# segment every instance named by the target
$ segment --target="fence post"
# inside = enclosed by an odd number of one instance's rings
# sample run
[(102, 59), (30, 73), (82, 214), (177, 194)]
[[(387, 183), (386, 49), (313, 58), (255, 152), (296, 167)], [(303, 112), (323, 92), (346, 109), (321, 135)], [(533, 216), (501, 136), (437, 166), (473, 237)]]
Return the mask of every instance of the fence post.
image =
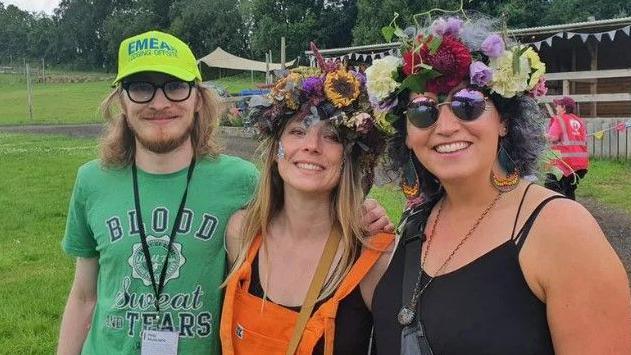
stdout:
[(32, 90), (30, 78), (30, 70), (29, 63), (25, 61), (26, 80), (27, 86), (28, 105), (29, 111), (29, 118), (32, 122), (33, 119), (32, 104)]

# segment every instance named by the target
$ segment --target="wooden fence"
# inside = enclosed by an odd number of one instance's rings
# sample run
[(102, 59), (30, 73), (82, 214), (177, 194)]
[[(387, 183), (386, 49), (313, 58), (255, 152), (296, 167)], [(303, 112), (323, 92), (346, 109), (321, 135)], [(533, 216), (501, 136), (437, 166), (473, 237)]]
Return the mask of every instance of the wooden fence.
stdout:
[[(586, 119), (586, 123), (588, 134), (588, 150), (591, 157), (607, 158), (624, 160), (631, 159), (631, 128), (627, 128), (619, 132), (614, 127), (619, 123), (627, 123), (629, 119), (619, 118), (621, 119), (611, 118), (593, 118)], [(601, 139), (597, 139), (593, 132), (604, 131)]]
[[(591, 106), (590, 114), (596, 117), (583, 117), (586, 122), (588, 134), (588, 147), (590, 156), (617, 159), (631, 159), (631, 128), (627, 128), (619, 132), (614, 128), (618, 123), (625, 123), (631, 121), (631, 112), (616, 112), (624, 115), (617, 117), (601, 117), (605, 116), (614, 116), (605, 107), (612, 102), (622, 104), (631, 102), (631, 94), (626, 84), (619, 85), (611, 92), (598, 92), (598, 86), (599, 80), (603, 81), (614, 78), (631, 78), (631, 68), (623, 69), (597, 70), (549, 73), (545, 75), (547, 82), (561, 81), (561, 91), (556, 94), (548, 95), (541, 98), (540, 102), (547, 105), (548, 111), (551, 111), (551, 102), (566, 95), (572, 97), (578, 104)], [(574, 92), (572, 83), (589, 85), (589, 94)], [(604, 131), (602, 139), (596, 139), (594, 132)], [(600, 111), (596, 108), (600, 106), (604, 107)]]

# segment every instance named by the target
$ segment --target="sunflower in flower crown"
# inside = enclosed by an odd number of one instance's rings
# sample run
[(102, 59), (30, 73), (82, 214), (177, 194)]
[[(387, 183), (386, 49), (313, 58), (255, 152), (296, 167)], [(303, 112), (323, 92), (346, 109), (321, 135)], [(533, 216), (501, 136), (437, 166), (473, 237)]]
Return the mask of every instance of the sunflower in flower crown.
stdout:
[(332, 102), (335, 107), (339, 108), (343, 108), (348, 106), (360, 96), (361, 84), (357, 77), (345, 69), (339, 69), (326, 74), (324, 84), (324, 91), (326, 98)]
[[(320, 54), (317, 48), (312, 43), (312, 49), (316, 56), (319, 68), (298, 68), (290, 70), (286, 76), (274, 83), (269, 95), (255, 98), (250, 101), (250, 112), (246, 119), (246, 126), (255, 128), (261, 137), (268, 137), (278, 135), (289, 120), (300, 119), (306, 124), (327, 120), (339, 130), (345, 149), (355, 151), (361, 165), (368, 171), (374, 167), (376, 159), (385, 148), (387, 137), (394, 132), (388, 120), (376, 110), (377, 108), (370, 102), (366, 86), (366, 76), (358, 71), (350, 70), (340, 64), (326, 61)], [(367, 172), (368, 177), (373, 174)]]

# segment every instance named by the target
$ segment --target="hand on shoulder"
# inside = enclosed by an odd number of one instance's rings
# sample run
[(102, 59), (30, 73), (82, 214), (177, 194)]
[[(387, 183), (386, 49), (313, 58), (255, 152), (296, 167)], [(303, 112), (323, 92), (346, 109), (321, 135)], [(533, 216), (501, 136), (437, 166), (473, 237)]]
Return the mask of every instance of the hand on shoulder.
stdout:
[(234, 263), (238, 255), (241, 243), (243, 226), (246, 211), (242, 209), (235, 212), (230, 218), (228, 222), (226, 227), (225, 238), (225, 247), (230, 265)]

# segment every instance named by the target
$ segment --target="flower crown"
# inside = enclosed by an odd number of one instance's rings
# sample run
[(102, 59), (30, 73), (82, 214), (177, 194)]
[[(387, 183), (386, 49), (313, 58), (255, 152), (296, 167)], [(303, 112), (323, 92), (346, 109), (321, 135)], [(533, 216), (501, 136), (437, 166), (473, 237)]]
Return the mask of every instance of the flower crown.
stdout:
[(347, 151), (356, 149), (359, 162), (364, 172), (372, 180), (372, 170), (378, 157), (385, 150), (386, 138), (395, 131), (384, 116), (375, 116), (366, 88), (366, 79), (364, 74), (358, 71), (349, 70), (338, 63), (326, 62), (312, 42), (311, 47), (317, 59), (319, 68), (305, 67), (290, 70), (287, 75), (274, 83), (270, 93), (266, 96), (255, 97), (249, 102), (250, 111), (245, 123), (246, 127), (254, 127), (260, 137), (272, 137), (280, 135), (287, 122), (291, 119), (301, 119), (308, 125), (327, 119), (338, 130)]
[(545, 65), (533, 49), (516, 43), (509, 46), (501, 35), (494, 33), (489, 34), (483, 41), (475, 40), (475, 34), (469, 35), (464, 21), (457, 17), (440, 17), (421, 33), (411, 35), (392, 24), (382, 30), (387, 40), (391, 40), (392, 35), (396, 35), (402, 43), (402, 59), (390, 56), (375, 61), (366, 71), (368, 92), (372, 100), (382, 104), (406, 89), (415, 92), (430, 91), (439, 94), (446, 94), (464, 81), (468, 82), (472, 85), (484, 88), (505, 98), (526, 94), (537, 96), (545, 95)]

